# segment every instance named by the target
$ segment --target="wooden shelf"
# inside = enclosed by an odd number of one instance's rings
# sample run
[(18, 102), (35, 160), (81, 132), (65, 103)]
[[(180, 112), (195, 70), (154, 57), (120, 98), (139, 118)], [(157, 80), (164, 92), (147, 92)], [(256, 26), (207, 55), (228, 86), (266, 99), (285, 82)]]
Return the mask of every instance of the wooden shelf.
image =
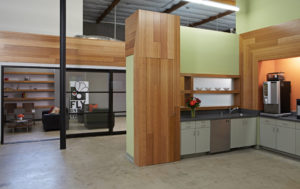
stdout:
[(55, 92), (55, 90), (53, 89), (16, 89), (12, 90), (6, 89), (3, 91), (6, 93), (10, 93), (25, 92)]
[(238, 90), (234, 90), (230, 91), (193, 91), (194, 94), (238, 94), (241, 92)]
[[(34, 109), (49, 109), (53, 106), (48, 105), (50, 106), (35, 106)], [(17, 107), (18, 109), (22, 109), (22, 107)]]
[(55, 98), (53, 97), (39, 97), (35, 98), (4, 98), (4, 101), (35, 101), (50, 100), (55, 100)]
[(182, 77), (192, 77), (196, 78), (194, 77), (198, 78), (196, 77), (201, 78), (236, 78), (236, 79), (240, 78), (240, 75), (228, 75), (212, 74), (181, 74)]
[(55, 74), (54, 73), (50, 73), (49, 71), (49, 73), (41, 72), (4, 72), (4, 74), (11, 75), (45, 75), (54, 76)]
[(56, 82), (54, 81), (16, 81), (10, 80), (12, 81), (4, 81), (4, 83), (23, 83), (32, 84), (36, 83), (43, 84), (53, 84)]
[[(195, 109), (198, 110), (216, 110), (227, 109), (235, 107), (240, 107), (238, 106), (212, 106), (210, 107), (200, 107)], [(181, 111), (189, 111), (190, 109), (190, 108), (183, 106), (180, 107)]]

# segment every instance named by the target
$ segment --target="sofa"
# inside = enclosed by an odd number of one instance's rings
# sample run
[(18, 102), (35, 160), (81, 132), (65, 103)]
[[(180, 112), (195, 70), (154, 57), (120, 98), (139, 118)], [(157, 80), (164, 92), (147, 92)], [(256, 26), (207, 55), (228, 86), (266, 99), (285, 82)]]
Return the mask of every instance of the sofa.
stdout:
[[(83, 118), (84, 126), (88, 129), (100, 129), (109, 128), (109, 116), (108, 109), (104, 109), (96, 108), (91, 112), (87, 112), (83, 114)], [(115, 116), (113, 113), (112, 118), (112, 128), (114, 127), (115, 123)]]
[[(60, 130), (60, 115), (58, 114), (49, 114), (49, 111), (43, 111), (42, 114), (42, 120), (44, 131), (47, 131)], [(70, 128), (69, 127), (69, 115), (67, 110), (66, 115), (66, 129)]]

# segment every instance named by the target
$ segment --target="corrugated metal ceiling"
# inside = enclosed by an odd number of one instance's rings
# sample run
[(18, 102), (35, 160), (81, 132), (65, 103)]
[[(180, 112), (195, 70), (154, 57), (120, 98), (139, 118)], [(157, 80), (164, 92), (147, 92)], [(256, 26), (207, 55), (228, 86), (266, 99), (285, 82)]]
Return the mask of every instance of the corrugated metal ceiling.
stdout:
[[(111, 23), (115, 22), (115, 11), (116, 9), (116, 19), (117, 23), (121, 24), (125, 24), (125, 19), (135, 12), (137, 9), (152, 10), (150, 11), (162, 12), (176, 4), (182, 0), (121, 0), (117, 5), (115, 9), (109, 13), (103, 20), (102, 22)], [(192, 23), (200, 21), (219, 14), (225, 12), (226, 10), (192, 3), (188, 3), (175, 11), (171, 13), (177, 15), (181, 17), (181, 25), (186, 26)], [(89, 22), (96, 23), (97, 18), (104, 12), (113, 1), (114, 0), (83, 0), (84, 20), (85, 22)], [(210, 22), (204, 24), (196, 27), (202, 28), (221, 31), (226, 31), (231, 29), (229, 28), (235, 28), (236, 24), (235, 13), (231, 14), (223, 17)]]

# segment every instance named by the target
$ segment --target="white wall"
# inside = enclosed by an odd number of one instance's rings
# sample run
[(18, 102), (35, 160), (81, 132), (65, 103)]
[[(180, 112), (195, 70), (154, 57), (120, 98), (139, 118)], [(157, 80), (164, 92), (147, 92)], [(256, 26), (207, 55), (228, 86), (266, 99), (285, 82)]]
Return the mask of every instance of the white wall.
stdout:
[[(0, 30), (40, 34), (59, 35), (60, 0), (0, 0)], [(67, 36), (82, 35), (83, 31), (83, 0), (67, 0)]]

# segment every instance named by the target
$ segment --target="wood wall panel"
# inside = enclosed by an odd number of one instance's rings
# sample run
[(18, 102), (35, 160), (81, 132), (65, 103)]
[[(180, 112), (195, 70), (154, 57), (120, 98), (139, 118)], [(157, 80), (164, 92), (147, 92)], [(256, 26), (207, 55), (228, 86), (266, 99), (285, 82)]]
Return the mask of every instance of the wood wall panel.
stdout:
[[(15, 62), (34, 63), (55, 64), (59, 64), (59, 36), (42, 35), (23, 33), (0, 31), (0, 62)], [(123, 42), (99, 40), (90, 39), (74, 38), (68, 37), (66, 41), (67, 45), (66, 58), (66, 63), (74, 65), (84, 65), (107, 66), (118, 66), (125, 67), (125, 43)]]
[[(175, 161), (180, 160), (180, 85), (179, 87), (180, 78), (180, 20), (178, 16), (171, 15), (139, 10), (126, 20), (126, 55), (134, 55), (134, 150), (134, 161), (139, 166), (150, 165)], [(135, 39), (132, 38), (132, 34), (136, 34)], [(133, 30), (134, 26), (136, 30)]]
[(258, 81), (258, 64), (260, 61), (287, 58), (296, 57), (300, 56), (300, 19), (290, 22), (253, 31), (246, 33), (240, 35), (240, 63), (241, 85), (241, 107), (243, 108), (257, 110), (262, 110), (263, 108), (262, 100), (259, 94), (263, 91), (259, 90)]

